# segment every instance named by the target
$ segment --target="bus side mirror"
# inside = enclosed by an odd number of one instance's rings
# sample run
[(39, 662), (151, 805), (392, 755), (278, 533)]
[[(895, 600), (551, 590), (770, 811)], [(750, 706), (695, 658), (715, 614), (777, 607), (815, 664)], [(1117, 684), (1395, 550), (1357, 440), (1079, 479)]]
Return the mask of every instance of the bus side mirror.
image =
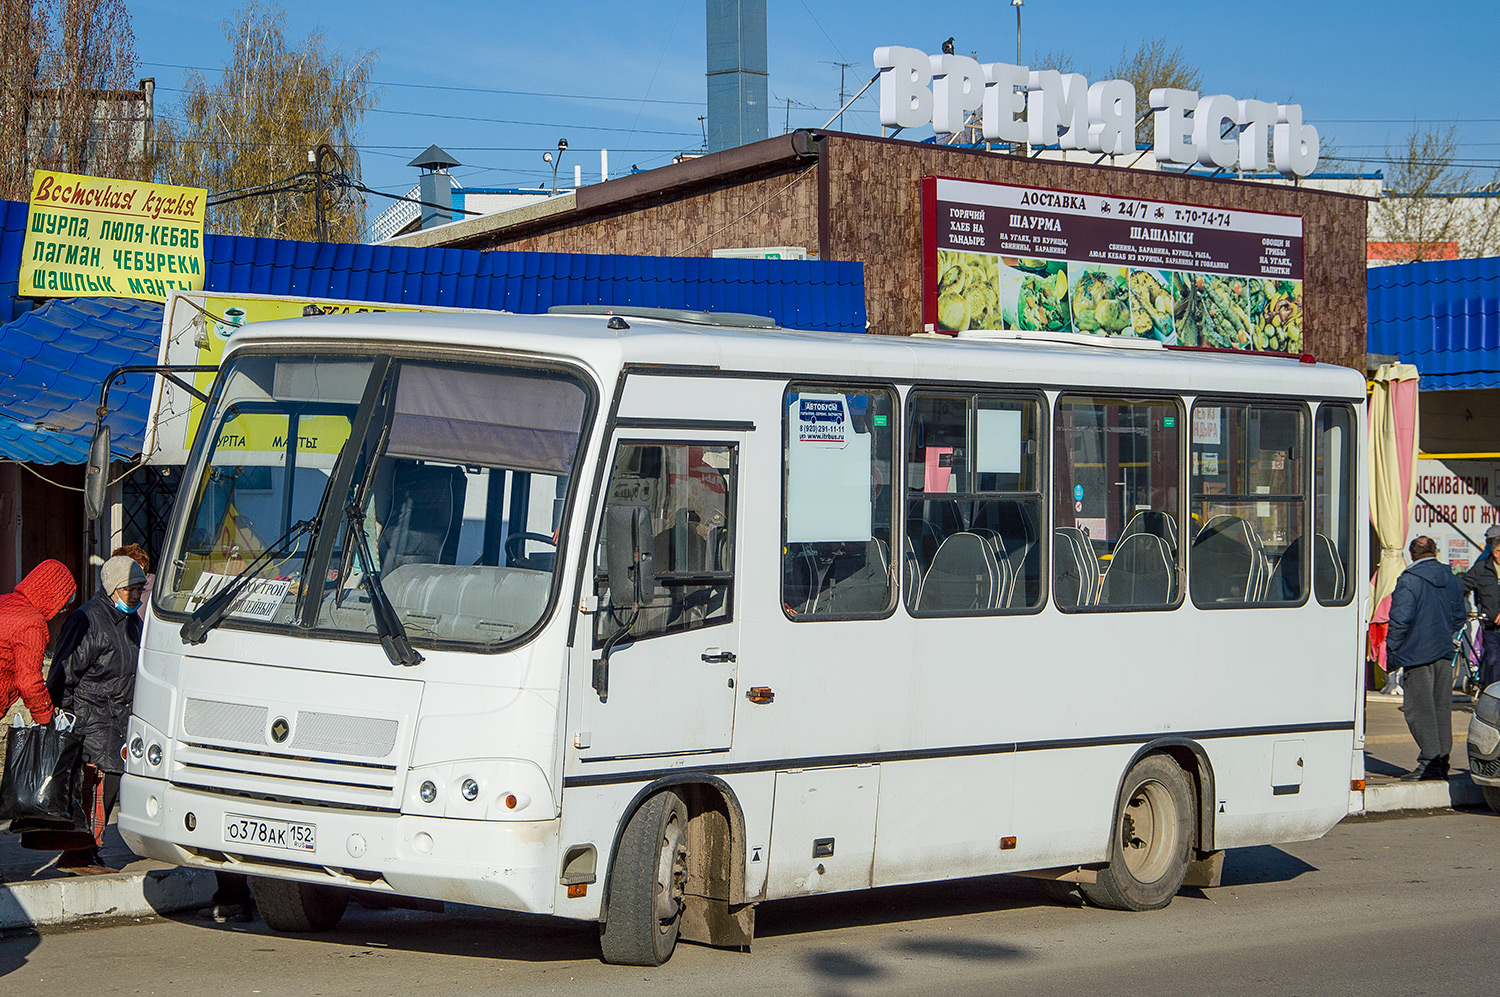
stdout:
[(101, 420), (95, 431), (91, 442), (84, 484), (84, 503), (86, 515), (90, 521), (98, 519), (105, 509), (111, 453), (111, 435), (108, 426)]
[(606, 568), (609, 580), (612, 606), (618, 610), (628, 603), (638, 607), (651, 605), (656, 585), (654, 566), (655, 543), (650, 510), (641, 505), (611, 505), (607, 511)]

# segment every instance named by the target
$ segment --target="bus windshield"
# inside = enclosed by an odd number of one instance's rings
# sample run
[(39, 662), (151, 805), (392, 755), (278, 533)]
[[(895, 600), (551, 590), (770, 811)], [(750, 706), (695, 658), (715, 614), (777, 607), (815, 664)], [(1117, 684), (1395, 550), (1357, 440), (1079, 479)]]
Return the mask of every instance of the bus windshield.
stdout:
[[(227, 613), (225, 623), (364, 635), (379, 633), (365, 570), (372, 572), (413, 641), (498, 645), (522, 636), (544, 618), (553, 591), (558, 536), (589, 396), (577, 377), (556, 371), (407, 360), (249, 356), (232, 361), (200, 447), (201, 455), (183, 497), (175, 554), (155, 589), (158, 612), (190, 614), (265, 554)], [(361, 532), (366, 545), (362, 559), (352, 545)], [(315, 519), (312, 530), (296, 530), (298, 523)]]

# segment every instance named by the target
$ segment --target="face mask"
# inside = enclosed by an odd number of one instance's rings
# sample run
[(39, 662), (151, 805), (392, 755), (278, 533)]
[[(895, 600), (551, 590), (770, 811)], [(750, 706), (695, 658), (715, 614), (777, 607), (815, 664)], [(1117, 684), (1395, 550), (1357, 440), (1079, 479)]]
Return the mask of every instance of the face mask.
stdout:
[(116, 598), (114, 602), (115, 607), (122, 613), (131, 613), (135, 610), (124, 600)]

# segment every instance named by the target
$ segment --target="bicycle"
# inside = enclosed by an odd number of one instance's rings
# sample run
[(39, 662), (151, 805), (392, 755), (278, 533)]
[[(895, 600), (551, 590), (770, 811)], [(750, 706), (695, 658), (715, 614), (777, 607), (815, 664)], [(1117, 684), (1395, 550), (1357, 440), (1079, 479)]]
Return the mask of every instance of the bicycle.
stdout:
[(1455, 675), (1462, 676), (1461, 691), (1476, 701), (1484, 687), (1481, 681), (1482, 648), (1481, 614), (1470, 611), (1465, 622), (1453, 636), (1453, 662)]

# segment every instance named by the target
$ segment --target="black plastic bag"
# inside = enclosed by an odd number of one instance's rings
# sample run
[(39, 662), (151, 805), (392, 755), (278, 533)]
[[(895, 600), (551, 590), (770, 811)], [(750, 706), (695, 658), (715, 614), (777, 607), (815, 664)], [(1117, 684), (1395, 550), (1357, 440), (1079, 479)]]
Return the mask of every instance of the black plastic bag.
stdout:
[(0, 818), (13, 820), (36, 819), (65, 822), (70, 826), (76, 823), (82, 810), (83, 738), (76, 730), (60, 731), (51, 724), (7, 728), (7, 749), (3, 775), (0, 779)]

